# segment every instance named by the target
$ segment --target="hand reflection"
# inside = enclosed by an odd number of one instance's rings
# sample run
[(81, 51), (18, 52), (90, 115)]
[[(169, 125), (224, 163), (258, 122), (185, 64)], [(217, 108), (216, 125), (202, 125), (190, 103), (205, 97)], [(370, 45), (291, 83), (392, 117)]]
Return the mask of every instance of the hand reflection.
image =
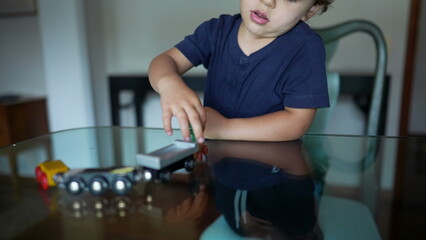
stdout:
[(182, 203), (171, 209), (166, 212), (165, 217), (167, 221), (174, 222), (180, 222), (188, 220), (196, 219), (202, 215), (205, 211), (208, 201), (208, 195), (206, 191), (204, 186), (200, 187), (200, 188), (198, 193), (186, 198)]

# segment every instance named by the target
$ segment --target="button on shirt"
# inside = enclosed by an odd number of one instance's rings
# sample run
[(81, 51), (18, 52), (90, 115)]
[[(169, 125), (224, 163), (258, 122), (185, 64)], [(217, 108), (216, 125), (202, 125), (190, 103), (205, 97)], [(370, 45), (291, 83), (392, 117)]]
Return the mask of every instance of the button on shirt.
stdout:
[(258, 116), (281, 110), (286, 106), (296, 108), (316, 108), (329, 106), (325, 65), (325, 52), (321, 38), (305, 23), (301, 21), (290, 31), (280, 36), (263, 48), (247, 56), (239, 47), (237, 37), (239, 27), (242, 21), (241, 16), (238, 14), (233, 16), (223, 15), (216, 19), (212, 19), (201, 24), (192, 35), (188, 36), (176, 46), (188, 59), (195, 67), (201, 64), (208, 69), (204, 100), (204, 104), (218, 111), (227, 118), (238, 118)]

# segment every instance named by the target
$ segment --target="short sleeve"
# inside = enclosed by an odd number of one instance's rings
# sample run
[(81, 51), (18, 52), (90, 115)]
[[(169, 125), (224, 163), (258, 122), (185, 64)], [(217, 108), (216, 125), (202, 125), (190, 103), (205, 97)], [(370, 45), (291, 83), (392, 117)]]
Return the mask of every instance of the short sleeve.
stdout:
[(326, 71), (325, 62), (325, 49), (321, 38), (317, 34), (313, 33), (305, 40), (303, 45), (291, 61), (287, 69), (286, 80), (282, 90), (283, 98), (283, 105), (288, 107), (299, 108), (316, 108), (329, 107), (329, 102)]
[(205, 22), (198, 26), (192, 35), (186, 36), (182, 41), (174, 46), (181, 51), (188, 59), (194, 66), (198, 66), (199, 64), (203, 64), (207, 68), (209, 64), (210, 57), (213, 51), (214, 44), (215, 31), (218, 20), (216, 19), (212, 19)]

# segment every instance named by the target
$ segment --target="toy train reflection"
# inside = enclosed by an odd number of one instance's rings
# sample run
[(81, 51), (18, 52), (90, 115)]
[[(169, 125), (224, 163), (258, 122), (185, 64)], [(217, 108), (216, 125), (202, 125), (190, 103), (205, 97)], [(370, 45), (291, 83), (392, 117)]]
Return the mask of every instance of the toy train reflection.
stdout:
[(206, 151), (205, 146), (198, 146), (198, 144), (193, 142), (186, 142), (177, 140), (172, 144), (147, 154), (137, 154), (136, 158), (137, 166), (131, 167), (116, 167), (104, 168), (82, 169), (69, 169), (61, 160), (47, 161), (38, 165), (35, 171), (37, 180), (42, 189), (46, 190), (50, 187), (55, 186), (65, 187), (70, 194), (77, 195), (84, 191), (90, 191), (91, 194), (99, 196), (104, 194), (107, 190), (111, 190), (118, 195), (124, 195), (128, 193), (134, 184), (141, 181), (166, 181), (170, 179), (172, 172), (183, 168), (188, 171), (192, 171), (196, 164), (196, 159), (200, 159)]

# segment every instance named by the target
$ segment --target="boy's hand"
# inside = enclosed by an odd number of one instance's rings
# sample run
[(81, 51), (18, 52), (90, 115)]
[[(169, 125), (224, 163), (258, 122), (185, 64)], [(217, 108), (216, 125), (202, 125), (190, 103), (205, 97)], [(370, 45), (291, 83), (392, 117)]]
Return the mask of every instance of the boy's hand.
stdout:
[(193, 67), (192, 63), (175, 47), (156, 57), (151, 63), (149, 69), (149, 76), (150, 82), (154, 89), (160, 94), (163, 113), (162, 117), (164, 129), (168, 135), (173, 135), (171, 122), (172, 116), (176, 116), (182, 133), (183, 139), (188, 141), (191, 140), (190, 133), (190, 125), (199, 144), (200, 143), (204, 142), (204, 126), (206, 121), (205, 112), (200, 100), (197, 94), (185, 84), (181, 77), (186, 72)]
[(204, 129), (206, 118), (204, 108), (197, 94), (184, 84), (170, 84), (169, 86), (162, 88), (160, 93), (162, 109), (163, 112), (162, 117), (164, 129), (167, 135), (172, 135), (173, 133), (171, 124), (171, 120), (174, 115), (177, 119), (182, 133), (183, 140), (190, 141), (190, 126), (192, 127), (196, 140), (200, 143), (204, 142)]

